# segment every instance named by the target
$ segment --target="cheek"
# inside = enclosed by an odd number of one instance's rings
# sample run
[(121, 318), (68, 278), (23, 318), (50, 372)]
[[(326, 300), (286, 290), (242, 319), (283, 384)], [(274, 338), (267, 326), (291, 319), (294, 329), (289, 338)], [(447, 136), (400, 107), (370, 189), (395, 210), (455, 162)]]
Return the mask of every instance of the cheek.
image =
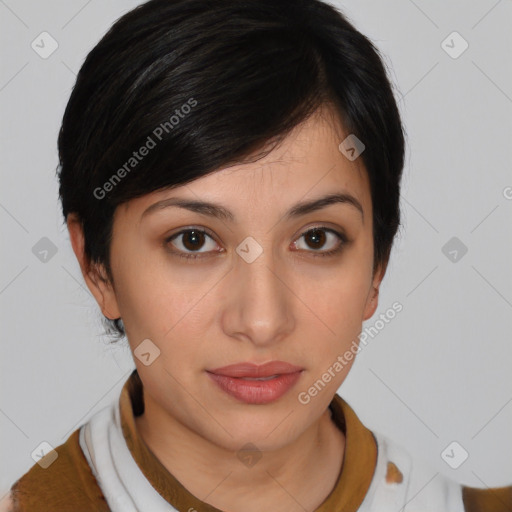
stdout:
[(343, 338), (344, 334), (360, 327), (362, 322), (368, 295), (372, 282), (372, 263), (370, 259), (365, 260), (364, 255), (360, 257), (355, 252), (338, 264), (330, 267), (295, 273), (295, 289), (298, 290), (297, 295), (303, 299), (317, 320), (321, 320), (330, 328), (329, 332), (338, 339)]
[(354, 272), (347, 272), (340, 276), (336, 283), (324, 290), (322, 301), (323, 309), (327, 318), (332, 322), (334, 330), (340, 334), (346, 331), (352, 331), (353, 328), (361, 325), (365, 309), (368, 294), (371, 284), (371, 275), (362, 274), (358, 276), (355, 270)]
[(124, 251), (124, 257), (117, 257), (115, 261), (115, 288), (116, 298), (127, 333), (131, 333), (134, 340), (149, 337), (160, 338), (171, 329), (193, 306), (197, 288), (188, 281), (173, 273), (170, 265), (166, 265), (165, 258), (155, 258), (154, 254), (142, 252), (140, 248)]
[[(322, 290), (323, 293), (317, 295), (312, 302), (313, 306), (313, 311), (321, 320), (320, 324), (317, 320), (314, 330), (310, 328), (309, 339), (316, 339), (315, 352), (310, 355), (317, 360), (316, 368), (321, 372), (332, 364), (338, 356), (342, 354), (352, 346), (356, 346), (358, 342), (358, 337), (361, 331), (367, 294), (366, 287), (361, 281), (341, 280), (336, 284)], [(346, 370), (350, 368), (351, 364), (348, 364)]]
[[(303, 355), (310, 362), (315, 378), (320, 378), (336, 361), (339, 356), (351, 351), (343, 361), (343, 370), (334, 372), (336, 376), (333, 380), (333, 388), (337, 387), (345, 377), (354, 361), (353, 355), (357, 352), (358, 337), (361, 331), (368, 295), (372, 282), (372, 262), (370, 258), (358, 257), (354, 254), (338, 266), (333, 267), (322, 275), (318, 274), (312, 277), (306, 272), (296, 278), (296, 284), (300, 290), (297, 294), (308, 307), (301, 306), (300, 321), (302, 334), (298, 337), (304, 340)], [(308, 340), (314, 340), (315, 351), (311, 350)]]

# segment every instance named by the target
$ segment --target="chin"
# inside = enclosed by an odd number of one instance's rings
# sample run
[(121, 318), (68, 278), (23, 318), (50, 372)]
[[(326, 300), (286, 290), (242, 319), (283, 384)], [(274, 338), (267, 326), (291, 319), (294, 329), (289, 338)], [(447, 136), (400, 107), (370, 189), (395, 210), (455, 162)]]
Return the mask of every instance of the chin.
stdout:
[(250, 443), (254, 444), (257, 448), (263, 451), (269, 451), (276, 450), (285, 446), (294, 441), (307, 427), (297, 415), (293, 408), (289, 407), (283, 409), (280, 414), (276, 410), (265, 412), (262, 408), (259, 412), (244, 417), (243, 413), (238, 413), (232, 419), (226, 416), (221, 422), (229, 433), (224, 438), (229, 445), (231, 450), (238, 450), (243, 446)]

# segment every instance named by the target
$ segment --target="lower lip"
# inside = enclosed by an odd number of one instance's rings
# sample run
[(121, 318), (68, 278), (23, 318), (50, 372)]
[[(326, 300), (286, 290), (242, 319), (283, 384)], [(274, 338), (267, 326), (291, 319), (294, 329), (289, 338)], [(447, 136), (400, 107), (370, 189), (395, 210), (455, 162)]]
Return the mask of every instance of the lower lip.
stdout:
[(247, 404), (266, 404), (277, 400), (290, 390), (297, 382), (301, 375), (302, 371), (292, 373), (283, 374), (268, 380), (247, 380), (215, 374), (207, 372), (214, 382), (225, 392), (236, 399)]

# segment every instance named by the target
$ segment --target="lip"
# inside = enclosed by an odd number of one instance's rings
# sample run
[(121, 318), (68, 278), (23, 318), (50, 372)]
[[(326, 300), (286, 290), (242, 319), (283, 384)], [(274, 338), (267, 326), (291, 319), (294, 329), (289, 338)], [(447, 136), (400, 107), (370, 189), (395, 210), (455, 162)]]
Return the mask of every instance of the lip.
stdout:
[(290, 390), (300, 378), (303, 368), (281, 361), (272, 361), (262, 365), (258, 365), (247, 362), (231, 365), (206, 371), (210, 378), (226, 393), (239, 401), (248, 404), (266, 404), (276, 401)]
[(272, 361), (267, 363), (259, 365), (248, 362), (244, 362), (230, 365), (210, 370), (208, 372), (215, 374), (238, 378), (260, 378), (269, 377), (275, 375), (289, 374), (304, 370), (302, 368), (283, 361)]

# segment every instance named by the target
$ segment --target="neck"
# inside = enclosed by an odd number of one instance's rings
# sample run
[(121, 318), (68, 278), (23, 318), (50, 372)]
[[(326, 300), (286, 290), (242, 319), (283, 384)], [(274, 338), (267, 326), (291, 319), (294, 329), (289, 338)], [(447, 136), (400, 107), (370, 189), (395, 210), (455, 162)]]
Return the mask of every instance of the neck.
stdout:
[(256, 464), (244, 466), (234, 455), (232, 451), (223, 449), (198, 435), (160, 409), (145, 392), (145, 413), (135, 418), (137, 429), (141, 437), (164, 466), (187, 490), (199, 499), (219, 509), (234, 512), (258, 512), (262, 510), (291, 511), (315, 510), (334, 488), (340, 472), (345, 448), (345, 437), (331, 418), (330, 410), (326, 409), (319, 419), (293, 442), (279, 449), (262, 453)]

